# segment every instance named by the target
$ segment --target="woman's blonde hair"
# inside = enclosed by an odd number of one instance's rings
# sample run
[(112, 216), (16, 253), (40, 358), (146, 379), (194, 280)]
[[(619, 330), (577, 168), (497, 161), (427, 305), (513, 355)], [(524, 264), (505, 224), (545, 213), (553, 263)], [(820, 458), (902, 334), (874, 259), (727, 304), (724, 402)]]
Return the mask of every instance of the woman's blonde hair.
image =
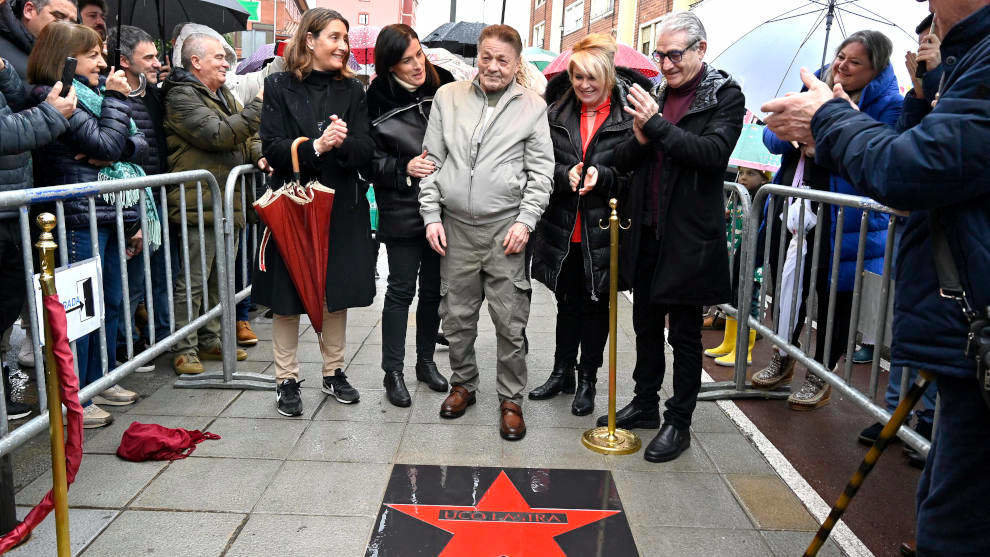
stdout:
[[(285, 61), (285, 70), (294, 74), (297, 79), (304, 80), (313, 69), (313, 53), (307, 46), (306, 38), (310, 32), (316, 38), (333, 21), (340, 21), (349, 32), (349, 23), (339, 12), (325, 8), (311, 8), (304, 13), (297, 30), (287, 46), (284, 57)], [(345, 61), (340, 73), (340, 79), (353, 78), (354, 74)]]
[[(38, 85), (51, 85), (60, 80), (66, 57), (79, 57), (95, 48), (102, 50), (103, 42), (97, 32), (90, 28), (79, 24), (60, 21), (56, 21), (45, 26), (38, 38), (28, 59), (27, 76), (29, 82)], [(62, 84), (66, 88), (72, 84)]]
[(574, 45), (568, 65), (568, 73), (573, 75), (575, 69), (598, 80), (603, 82), (605, 90), (610, 97), (616, 82), (616, 75), (614, 59), (617, 48), (616, 40), (610, 35), (600, 34), (589, 34)]

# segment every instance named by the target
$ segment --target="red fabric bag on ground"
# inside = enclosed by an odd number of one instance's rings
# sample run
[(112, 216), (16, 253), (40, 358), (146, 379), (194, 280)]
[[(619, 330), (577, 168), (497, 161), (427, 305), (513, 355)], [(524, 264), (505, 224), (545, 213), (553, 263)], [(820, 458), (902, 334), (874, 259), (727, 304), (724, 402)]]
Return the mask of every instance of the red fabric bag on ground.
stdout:
[(220, 436), (212, 433), (178, 428), (169, 428), (156, 424), (145, 424), (135, 421), (127, 428), (122, 437), (120, 445), (116, 453), (119, 457), (130, 461), (139, 462), (149, 460), (168, 460), (172, 461), (185, 458), (195, 450), (197, 444), (207, 439), (220, 439)]

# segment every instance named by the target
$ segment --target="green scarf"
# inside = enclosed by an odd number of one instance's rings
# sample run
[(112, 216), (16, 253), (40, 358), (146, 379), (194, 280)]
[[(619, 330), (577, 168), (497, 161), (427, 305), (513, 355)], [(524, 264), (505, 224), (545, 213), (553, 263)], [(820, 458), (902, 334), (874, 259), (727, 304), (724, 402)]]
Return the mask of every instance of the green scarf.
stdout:
[[(141, 177), (146, 175), (143, 169), (139, 166), (129, 162), (117, 161), (99, 171), (98, 180), (114, 180)], [(148, 241), (154, 251), (161, 245), (161, 224), (159, 220), (157, 208), (151, 188), (145, 188), (148, 226)], [(83, 83), (76, 79), (74, 83), (79, 103), (97, 117), (101, 116), (104, 96), (96, 92), (87, 84)], [(112, 192), (101, 194), (104, 201), (111, 205), (115, 205), (120, 195), (123, 207), (132, 207), (140, 201), (140, 193), (138, 189), (119, 192)], [(139, 131), (134, 121), (130, 119), (128, 132), (130, 136), (137, 135)]]

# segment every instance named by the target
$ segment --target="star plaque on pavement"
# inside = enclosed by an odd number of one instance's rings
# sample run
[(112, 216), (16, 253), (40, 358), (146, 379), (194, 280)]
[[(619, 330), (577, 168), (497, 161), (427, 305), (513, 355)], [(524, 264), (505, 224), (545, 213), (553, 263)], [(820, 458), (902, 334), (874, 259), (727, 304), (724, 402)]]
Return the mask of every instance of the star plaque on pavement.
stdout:
[(380, 557), (414, 555), (448, 557), (575, 557), (585, 555), (638, 555), (610, 471), (457, 467), (395, 465), (367, 553), (367, 557)]

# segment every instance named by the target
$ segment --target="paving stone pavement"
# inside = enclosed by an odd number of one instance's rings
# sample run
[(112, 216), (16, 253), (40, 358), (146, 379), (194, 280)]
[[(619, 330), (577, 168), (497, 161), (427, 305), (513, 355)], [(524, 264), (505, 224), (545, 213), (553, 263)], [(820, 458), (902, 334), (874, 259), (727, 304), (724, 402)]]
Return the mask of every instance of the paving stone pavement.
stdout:
[[(86, 454), (70, 496), (73, 549), (75, 555), (251, 556), (272, 554), (355, 557), (364, 556), (394, 463), (504, 467), (600, 469), (611, 471), (640, 556), (682, 555), (788, 556), (802, 553), (818, 524), (763, 458), (714, 402), (698, 403), (690, 447), (677, 461), (651, 464), (638, 455), (605, 457), (582, 447), (579, 437), (607, 407), (606, 369), (603, 373), (593, 416), (571, 416), (569, 396), (523, 405), (530, 431), (524, 440), (510, 444), (498, 436), (494, 365), (494, 330), (484, 308), (477, 345), (482, 375), (478, 403), (459, 420), (441, 420), (436, 413), (443, 396), (414, 381), (414, 316), (407, 337), (407, 380), (413, 396), (412, 408), (396, 408), (385, 402), (381, 382), (381, 310), (385, 282), (381, 280), (374, 306), (349, 312), (347, 375), (361, 392), (361, 403), (343, 406), (320, 392), (319, 350), (312, 330), (305, 324), (300, 332), (303, 416), (286, 419), (275, 412), (273, 392), (174, 389), (165, 381), (153, 393), (139, 374), (124, 384), (145, 396), (131, 408), (112, 408), (117, 421), (108, 429), (87, 433)], [(219, 433), (223, 440), (203, 442), (188, 459), (171, 462), (129, 463), (113, 455), (124, 429), (134, 420)], [(530, 389), (544, 381), (553, 362), (555, 305), (550, 291), (536, 287), (529, 329)], [(629, 302), (620, 297), (618, 406), (623, 405), (632, 395), (630, 372), (635, 359)], [(240, 368), (272, 375), (270, 321), (259, 317), (254, 322), (261, 341)], [(50, 471), (33, 478), (18, 477), (17, 505), (22, 514), (51, 487)], [(10, 555), (54, 555), (51, 516), (27, 543)], [(441, 371), (449, 375), (447, 351), (440, 349), (435, 357)], [(168, 358), (161, 358), (155, 375), (170, 373)], [(831, 541), (822, 555), (842, 555)], [(646, 445), (654, 432), (638, 431)]]

